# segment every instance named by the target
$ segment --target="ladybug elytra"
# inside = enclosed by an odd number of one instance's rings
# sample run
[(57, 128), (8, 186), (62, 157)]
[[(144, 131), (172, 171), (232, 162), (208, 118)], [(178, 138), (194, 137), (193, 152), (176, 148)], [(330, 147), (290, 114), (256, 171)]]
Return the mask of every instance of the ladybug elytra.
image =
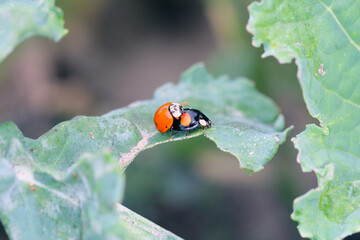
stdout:
[(189, 131), (194, 129), (198, 127), (205, 129), (211, 126), (211, 122), (205, 114), (198, 110), (189, 108), (183, 108), (182, 104), (169, 102), (159, 107), (155, 113), (154, 118), (154, 122), (156, 127), (161, 133), (165, 133), (169, 130), (182, 131)]

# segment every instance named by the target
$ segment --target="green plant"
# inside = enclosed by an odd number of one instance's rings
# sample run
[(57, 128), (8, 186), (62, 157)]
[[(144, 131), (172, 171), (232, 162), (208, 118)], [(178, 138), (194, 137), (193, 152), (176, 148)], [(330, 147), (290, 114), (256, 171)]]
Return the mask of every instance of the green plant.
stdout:
[[(26, 138), (13, 123), (0, 124), (0, 170), (1, 182), (0, 186), (1, 208), (0, 217), (11, 239), (49, 239), (55, 236), (62, 239), (137, 239), (141, 238), (152, 239), (178, 239), (178, 237), (134, 213), (120, 205), (124, 182), (122, 173), (140, 151), (168, 141), (171, 133), (161, 134), (154, 128), (153, 115), (157, 107), (168, 101), (183, 102), (190, 102), (192, 107), (202, 109), (215, 123), (212, 129), (192, 131), (187, 138), (204, 135), (215, 142), (219, 148), (237, 157), (241, 167), (252, 173), (261, 170), (263, 166), (275, 153), (278, 147), (284, 140), (289, 129), (283, 130), (284, 124), (283, 117), (271, 100), (257, 92), (250, 81), (242, 78), (231, 80), (224, 76), (215, 79), (207, 73), (203, 65), (197, 64), (183, 74), (178, 85), (167, 84), (157, 89), (152, 100), (136, 102), (127, 107), (113, 111), (100, 117), (77, 117), (69, 121), (61, 123), (36, 140)], [(52, 21), (53, 9), (62, 16), (60, 10), (54, 7), (52, 1), (43, 2), (49, 15), (43, 18), (40, 28), (45, 25), (48, 31), (31, 30), (35, 33), (52, 37), (62, 35), (66, 32), (62, 27), (62, 18)], [(20, 11), (25, 6), (33, 4), (21, 1), (10, 12)], [(185, 132), (173, 136), (172, 141), (186, 139)], [(38, 12), (28, 17), (36, 20)], [(14, 29), (13, 34), (27, 30), (23, 30)], [(18, 42), (25, 38), (26, 34), (20, 36)], [(33, 21), (27, 21), (33, 30)]]
[[(0, 216), (10, 236), (15, 239), (18, 234), (22, 240), (27, 236), (32, 239), (25, 228), (15, 228), (22, 220), (24, 226), (37, 218), (38, 224), (33, 225), (34, 234), (42, 230), (45, 223), (53, 227), (69, 218), (75, 221), (57, 232), (66, 237), (83, 236), (87, 239), (87, 229), (93, 229), (97, 225), (103, 227), (100, 233), (121, 237), (124, 233), (117, 227), (109, 228), (107, 218), (116, 219), (116, 212), (112, 206), (120, 200), (120, 192), (113, 192), (114, 186), (121, 185), (121, 174), (140, 151), (168, 141), (171, 133), (162, 135), (155, 129), (152, 119), (154, 110), (170, 96), (177, 101), (189, 101), (194, 106), (204, 109), (215, 122), (215, 126), (205, 131), (199, 130), (190, 133), (188, 138), (204, 134), (216, 143), (220, 149), (231, 153), (239, 159), (241, 167), (251, 173), (261, 170), (263, 166), (275, 153), (279, 145), (284, 141), (288, 130), (281, 131), (283, 123), (282, 117), (273, 103), (255, 90), (251, 83), (245, 79), (230, 81), (223, 77), (214, 80), (201, 65), (194, 67), (184, 74), (178, 85), (167, 84), (157, 90), (153, 100), (137, 102), (125, 108), (116, 110), (100, 117), (77, 117), (72, 120), (61, 123), (36, 140), (25, 138), (13, 123), (0, 124), (1, 161), (4, 166), (1, 171), (3, 181), (1, 194), (4, 202), (9, 203), (18, 198), (11, 207), (4, 203)], [(29, 219), (21, 219), (21, 207), (27, 208)], [(185, 139), (185, 133), (174, 135), (173, 140)], [(95, 169), (103, 169), (109, 171), (99, 175)], [(155, 237), (158, 233), (147, 232), (147, 237)], [(82, 171), (82, 163), (92, 170)], [(208, 101), (210, 95), (218, 97), (212, 102)], [(120, 221), (125, 225), (138, 219), (130, 221)], [(104, 177), (103, 183), (99, 184), (99, 180), (93, 180)], [(66, 215), (57, 216), (59, 209)], [(44, 234), (45, 239), (55, 233)], [(83, 215), (89, 218), (85, 221), (81, 221)], [(106, 149), (112, 153), (101, 154)], [(104, 222), (98, 221), (106, 214)], [(113, 174), (113, 178), (107, 179), (109, 174)], [(78, 190), (84, 188), (88, 191), (83, 192)], [(137, 216), (131, 213), (130, 217)]]
[(63, 12), (58, 7), (54, 6), (54, 0), (42, 1), (34, 1), (6, 0), (0, 2), (0, 30), (1, 28), (0, 37), (0, 62), (2, 62), (7, 55), (11, 53), (16, 46), (24, 40), (30, 37), (38, 35), (47, 37), (52, 39), (55, 41), (59, 41), (68, 31), (64, 29)]
[(249, 31), (254, 34), (253, 43), (256, 46), (264, 45), (265, 52), (264, 56), (274, 55), (281, 63), (289, 63), (293, 58), (298, 66), (298, 75), (307, 107), (311, 115), (319, 120), (320, 126), (314, 124), (308, 125), (305, 131), (292, 140), (299, 151), (298, 160), (302, 167), (303, 171), (314, 171), (318, 179), (319, 186), (294, 201), (294, 211), (291, 218), (299, 222), (298, 228), (302, 236), (314, 239), (339, 239), (358, 231), (360, 226), (360, 203), (359, 192), (360, 169), (359, 158), (360, 154), (359, 141), (359, 109), (360, 97), (358, 89), (358, 82), (360, 70), (360, 47), (359, 43), (360, 23), (358, 19), (360, 12), (360, 2), (347, 0), (337, 1), (319, 1), (264, 0), (259, 3), (253, 3), (250, 7)]
[[(155, 129), (152, 119), (156, 108), (168, 101), (180, 102), (187, 101), (195, 108), (201, 109), (215, 123), (211, 129), (191, 131), (188, 138), (204, 135), (217, 144), (218, 148), (234, 155), (249, 174), (260, 171), (273, 156), (289, 131), (285, 129), (283, 117), (272, 101), (255, 90), (251, 81), (241, 78), (231, 80), (224, 76), (214, 78), (209, 75), (202, 64), (196, 64), (182, 75), (178, 84), (166, 84), (155, 91), (153, 99), (137, 102), (99, 117), (76, 117), (72, 120), (61, 123), (36, 140), (25, 138), (15, 124), (9, 122), (0, 124), (0, 219), (11, 239), (50, 239), (56, 237), (60, 239), (180, 239), (175, 235), (165, 230), (121, 205), (124, 186), (124, 172), (139, 152), (159, 144), (168, 142), (171, 133), (162, 135)], [(320, 186), (294, 201), (293, 219), (299, 222), (299, 231), (302, 236), (314, 239), (339, 239), (359, 230), (359, 187), (358, 108), (360, 99), (356, 87), (356, 78), (359, 74), (359, 24), (355, 20), (360, 11), (360, 4), (350, 0), (333, 2), (321, 1), (262, 0), (262, 3), (253, 3), (250, 8), (249, 31), (254, 34), (253, 42), (255, 46), (265, 45), (265, 56), (274, 55), (283, 64), (295, 59), (299, 69), (298, 73), (306, 103), (311, 115), (320, 120), (320, 127), (312, 124), (293, 141), (299, 152), (299, 161), (304, 171), (315, 171)], [(54, 1), (13, 0), (0, 2), (0, 29), (6, 29), (0, 32), (0, 62), (4, 59), (18, 43), (33, 35), (47, 36), (57, 41), (67, 32), (63, 27), (62, 11), (54, 6)], [(184, 132), (172, 137), (171, 141), (187, 139)]]

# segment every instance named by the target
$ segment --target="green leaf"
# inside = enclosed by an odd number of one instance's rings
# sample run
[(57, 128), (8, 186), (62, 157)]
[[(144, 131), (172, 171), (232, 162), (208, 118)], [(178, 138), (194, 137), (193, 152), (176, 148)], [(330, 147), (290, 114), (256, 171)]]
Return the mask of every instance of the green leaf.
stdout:
[(29, 152), (26, 142), (14, 125), (8, 124), (0, 126), (0, 134), (2, 142), (6, 141), (7, 145), (1, 143), (0, 170), (0, 214), (1, 220), (5, 226), (10, 239), (51, 239), (56, 236), (61, 239), (79, 239), (81, 235), (85, 239), (99, 239), (102, 235), (106, 240), (112, 236), (126, 236), (126, 232), (118, 217), (113, 210), (114, 204), (119, 201), (123, 193), (124, 180), (116, 160), (109, 153), (100, 153), (96, 155), (85, 154), (65, 173), (63, 178), (57, 178), (43, 170), (38, 166)]
[(168, 231), (161, 228), (152, 222), (137, 214), (120, 204), (116, 204), (116, 210), (119, 217), (122, 221), (125, 228), (131, 234), (131, 238), (135, 240), (141, 239), (154, 240), (180, 240), (180, 238)]
[[(159, 133), (153, 124), (153, 116), (157, 108), (168, 101), (177, 102), (187, 101), (189, 106), (202, 110), (213, 122), (213, 127), (204, 131), (200, 129), (191, 131), (186, 138), (186, 133), (179, 133), (172, 137), (171, 141), (179, 140), (204, 135), (215, 142), (219, 148), (236, 156), (240, 163), (240, 167), (244, 168), (250, 173), (261, 170), (264, 164), (269, 161), (285, 138), (289, 129), (282, 131), (284, 123), (283, 118), (272, 101), (255, 90), (251, 81), (242, 78), (231, 80), (224, 76), (215, 79), (207, 73), (200, 63), (186, 71), (177, 85), (168, 83), (157, 90), (152, 100), (136, 102), (127, 107), (113, 111), (100, 117), (80, 117), (61, 123), (36, 140), (25, 138), (13, 123), (0, 124), (0, 156), (4, 171), (0, 171), (1, 184), (0, 193), (1, 203), (8, 203), (14, 193), (22, 207), (17, 207), (17, 212), (7, 208), (2, 211), (0, 217), (12, 239), (31, 239), (41, 230), (46, 238), (59, 233), (63, 236), (76, 236), (81, 239), (99, 239), (99, 236), (113, 236), (130, 239), (160, 239), (174, 239), (179, 238), (120, 206), (116, 212), (113, 208), (120, 197), (121, 181), (121, 173), (133, 160), (140, 151), (170, 141), (171, 132), (164, 134)], [(22, 224), (32, 226), (33, 218), (37, 218), (32, 229), (14, 228), (22, 220)], [(28, 210), (27, 218), (22, 219), (20, 214)], [(105, 148), (112, 154), (103, 154)], [(58, 224), (67, 221), (63, 226)], [(42, 226), (50, 226), (42, 230)], [(120, 163), (120, 168), (115, 167)], [(46, 212), (39, 213), (42, 209)], [(116, 156), (116, 160), (110, 156)], [(18, 238), (16, 234), (22, 234)]]
[(348, 0), (320, 1), (301, 0), (297, 1), (287, 0), (264, 0), (259, 3), (253, 3), (250, 7), (250, 18), (247, 30), (254, 34), (253, 43), (256, 46), (264, 45), (265, 52), (264, 56), (274, 55), (281, 62), (289, 62), (294, 58), (299, 68), (298, 75), (307, 107), (311, 115), (319, 120), (320, 127), (313, 124), (307, 126), (306, 130), (293, 139), (295, 147), (299, 150), (298, 160), (301, 164), (303, 171), (314, 171), (318, 179), (318, 187), (310, 191), (303, 196), (295, 200), (292, 218), (300, 223), (298, 228), (302, 236), (314, 239), (339, 239), (358, 231), (360, 227), (360, 202), (359, 197), (360, 165), (360, 127), (359, 123), (360, 115), (360, 87), (359, 83), (360, 69), (360, 21), (356, 21), (360, 14), (360, 5), (358, 1)]
[(10, 54), (17, 45), (27, 38), (38, 35), (50, 38), (57, 42), (68, 32), (64, 28), (63, 13), (60, 8), (54, 6), (54, 0), (2, 0), (0, 3), (0, 63), (9, 54)]
[[(113, 206), (122, 199), (124, 185), (124, 179), (117, 161), (108, 151), (94, 155), (86, 153), (68, 170), (63, 178), (58, 178), (44, 171), (36, 163), (26, 147), (25, 139), (13, 124), (2, 124), (0, 128), (1, 141), (9, 144), (0, 144), (0, 217), (7, 230), (10, 239), (53, 239), (55, 236), (60, 239), (139, 239), (140, 235), (144, 239), (154, 239), (158, 236), (163, 238), (155, 239), (180, 239), (171, 233), (142, 218), (119, 204), (115, 210)], [(146, 232), (149, 227), (152, 231)]]
[[(110, 112), (100, 117), (77, 117), (70, 121), (61, 123), (35, 141), (29, 139), (29, 144), (39, 164), (54, 174), (61, 173), (56, 170), (66, 171), (84, 152), (97, 152), (107, 146), (119, 159), (121, 166), (125, 169), (140, 151), (168, 141), (173, 132), (162, 134), (157, 131), (153, 122), (153, 116), (158, 107), (167, 102), (188, 102), (190, 107), (199, 109), (213, 121), (213, 127), (204, 131), (200, 129), (189, 132), (188, 138), (204, 135), (215, 142), (219, 148), (236, 156), (240, 162), (240, 166), (250, 173), (260, 171), (265, 163), (270, 160), (286, 137), (288, 130), (283, 131), (283, 118), (272, 101), (255, 90), (252, 82), (242, 78), (231, 80), (224, 76), (215, 79), (207, 73), (204, 67), (200, 64), (193, 67), (183, 74), (179, 84), (168, 83), (156, 90), (153, 100), (135, 102), (127, 107)], [(186, 132), (173, 135), (171, 141), (185, 139)]]

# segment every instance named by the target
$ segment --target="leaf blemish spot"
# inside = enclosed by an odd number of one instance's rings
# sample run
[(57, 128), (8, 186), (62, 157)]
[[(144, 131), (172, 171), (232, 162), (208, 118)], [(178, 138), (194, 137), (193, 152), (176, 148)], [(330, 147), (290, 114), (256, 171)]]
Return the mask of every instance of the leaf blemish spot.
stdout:
[(320, 64), (320, 68), (318, 69), (318, 73), (323, 76), (327, 73), (324, 71), (324, 64)]
[(30, 185), (30, 190), (34, 192), (38, 190), (37, 189), (32, 182)]

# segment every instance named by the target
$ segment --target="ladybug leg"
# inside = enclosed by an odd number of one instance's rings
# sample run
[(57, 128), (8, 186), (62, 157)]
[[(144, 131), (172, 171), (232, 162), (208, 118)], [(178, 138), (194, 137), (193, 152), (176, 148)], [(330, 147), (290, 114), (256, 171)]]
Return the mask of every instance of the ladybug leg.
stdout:
[(173, 136), (178, 133), (177, 131), (175, 132), (169, 137), (168, 141), (170, 141)]
[(210, 127), (208, 126), (204, 126), (206, 127), (202, 127), (200, 128), (204, 131), (208, 128)]
[(186, 134), (185, 138), (187, 139), (187, 137), (190, 131), (187, 131)]

